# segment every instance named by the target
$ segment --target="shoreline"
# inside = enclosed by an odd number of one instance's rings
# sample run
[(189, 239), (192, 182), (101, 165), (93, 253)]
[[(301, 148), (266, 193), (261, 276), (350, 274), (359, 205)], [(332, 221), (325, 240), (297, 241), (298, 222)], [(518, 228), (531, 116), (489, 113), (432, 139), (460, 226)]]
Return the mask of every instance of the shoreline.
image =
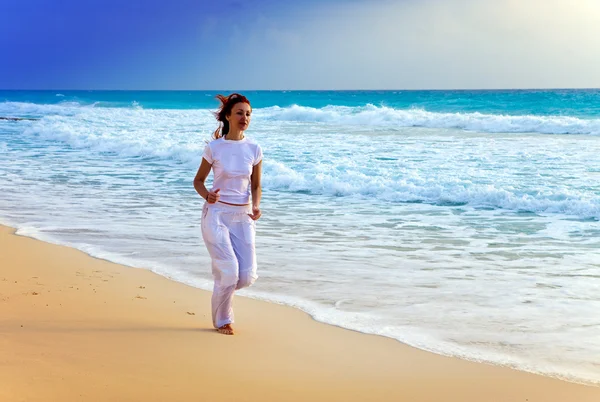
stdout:
[(236, 297), (236, 335), (232, 337), (217, 334), (212, 327), (210, 316), (210, 292), (176, 282), (144, 269), (129, 267), (92, 257), (79, 250), (17, 235), (12, 227), (0, 226), (0, 251), (3, 257), (0, 279), (0, 346), (4, 356), (0, 369), (0, 399), (8, 401), (33, 400), (47, 401), (78, 400), (100, 401), (117, 400), (183, 400), (202, 398), (238, 401), (299, 401), (311, 398), (346, 401), (385, 400), (438, 401), (571, 401), (583, 402), (600, 400), (600, 387), (583, 385), (499, 366), (447, 357), (411, 347), (391, 338), (366, 334), (319, 322), (296, 308), (243, 297)]
[[(246, 288), (238, 297), (247, 298), (272, 304), (276, 304), (301, 311), (317, 322), (366, 335), (379, 336), (397, 341), (403, 345), (436, 355), (463, 360), (476, 363), (502, 367), (518, 371), (555, 379), (585, 386), (600, 387), (600, 382), (585, 376), (565, 375), (558, 372), (545, 372), (538, 368), (538, 370), (526, 362), (512, 362), (502, 363), (489, 358), (475, 358), (468, 354), (452, 354), (439, 349), (412, 343), (400, 338), (337, 322), (333, 320), (319, 319), (318, 307), (301, 302), (261, 292), (255, 293), (251, 287), (249, 294)], [(151, 272), (163, 278), (203, 292), (212, 292), (212, 284), (206, 284), (204, 280), (199, 282), (181, 280), (181, 278), (172, 277), (164, 272), (166, 268), (162, 266), (150, 266), (147, 261), (137, 260), (123, 261), (123, 257), (118, 254), (108, 253), (97, 250), (78, 248), (77, 244), (71, 244), (51, 236), (42, 235), (32, 228), (20, 228), (10, 223), (0, 221), (0, 228), (5, 227), (13, 230), (15, 235), (66, 248), (77, 250), (92, 258), (133, 269), (139, 269)]]

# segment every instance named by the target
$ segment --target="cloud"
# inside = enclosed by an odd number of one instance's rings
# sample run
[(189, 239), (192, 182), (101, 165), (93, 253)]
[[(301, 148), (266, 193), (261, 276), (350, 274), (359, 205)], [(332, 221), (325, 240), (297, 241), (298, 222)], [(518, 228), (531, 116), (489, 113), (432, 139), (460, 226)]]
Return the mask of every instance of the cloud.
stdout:
[(252, 31), (238, 30), (232, 48), (235, 54), (244, 55), (244, 62), (256, 87), (320, 89), (325, 88), (493, 88), (538, 87), (600, 87), (600, 76), (595, 72), (600, 62), (600, 53), (593, 50), (600, 48), (600, 4), (595, 0), (578, 0), (573, 3), (560, 0), (499, 1), (455, 0), (451, 1), (359, 2), (324, 5), (291, 21), (269, 16), (254, 20)]
[(59, 7), (46, 0), (24, 0), (7, 7), (0, 17), (0, 50), (7, 61), (0, 66), (0, 88), (218, 89), (410, 89), (582, 87), (600, 87), (600, 51), (600, 2), (596, 0), (310, 0), (295, 3), (272, 0), (237, 1), (197, 0), (175, 0), (167, 6), (160, 0), (121, 2), (116, 0), (64, 1)]

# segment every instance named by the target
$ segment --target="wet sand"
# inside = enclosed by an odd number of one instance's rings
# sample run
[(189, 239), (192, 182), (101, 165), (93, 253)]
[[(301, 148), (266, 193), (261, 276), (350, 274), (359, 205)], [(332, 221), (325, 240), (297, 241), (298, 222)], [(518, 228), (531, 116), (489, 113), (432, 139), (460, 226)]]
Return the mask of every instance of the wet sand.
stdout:
[(600, 402), (600, 388), (575, 384), (501, 367), (449, 358), (416, 349), (387, 338), (363, 334), (316, 322), (304, 313), (292, 308), (240, 297), (236, 298), (236, 336), (227, 336), (215, 333), (210, 320), (210, 293), (172, 281), (142, 269), (131, 268), (93, 258), (77, 250), (15, 235), (13, 229), (0, 226), (0, 401), (217, 401), (319, 401), (560, 402)]

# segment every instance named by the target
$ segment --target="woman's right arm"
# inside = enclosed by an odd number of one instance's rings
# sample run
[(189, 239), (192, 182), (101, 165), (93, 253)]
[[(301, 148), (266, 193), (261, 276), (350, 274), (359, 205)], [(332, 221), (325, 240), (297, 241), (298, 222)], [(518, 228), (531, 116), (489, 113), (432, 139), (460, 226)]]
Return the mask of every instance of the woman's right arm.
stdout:
[(220, 196), (219, 193), (220, 189), (217, 189), (211, 192), (206, 189), (205, 185), (205, 181), (209, 174), (212, 167), (206, 159), (202, 158), (201, 164), (193, 181), (194, 187), (198, 194), (203, 198), (210, 204), (217, 202)]

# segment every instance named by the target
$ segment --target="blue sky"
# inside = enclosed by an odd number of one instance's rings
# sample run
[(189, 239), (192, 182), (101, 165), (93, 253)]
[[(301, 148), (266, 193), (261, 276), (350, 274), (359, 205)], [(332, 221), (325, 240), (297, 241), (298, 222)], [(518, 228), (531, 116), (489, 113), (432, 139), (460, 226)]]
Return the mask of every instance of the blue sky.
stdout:
[(292, 1), (258, 0), (253, 1), (157, 0), (3, 0), (0, 4), (0, 89), (398, 89), (600, 87), (600, 2), (596, 0), (317, 0)]

